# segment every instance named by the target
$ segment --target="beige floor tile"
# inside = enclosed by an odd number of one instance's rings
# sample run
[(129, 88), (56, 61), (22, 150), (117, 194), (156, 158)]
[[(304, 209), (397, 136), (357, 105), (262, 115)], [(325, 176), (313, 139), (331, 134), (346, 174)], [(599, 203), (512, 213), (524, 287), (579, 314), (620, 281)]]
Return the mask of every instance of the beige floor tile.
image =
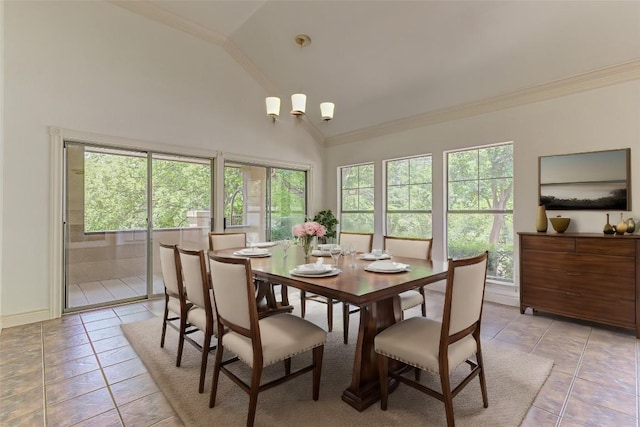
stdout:
[(558, 421), (558, 416), (554, 415), (536, 407), (532, 407), (528, 412), (520, 427), (555, 427)]
[(138, 358), (138, 356), (130, 345), (125, 346), (99, 353), (97, 355), (101, 365), (103, 368), (126, 361), (131, 359)]
[(95, 354), (90, 343), (69, 347), (63, 349), (55, 352), (45, 352), (44, 357), (45, 363), (51, 365), (57, 365), (64, 362), (74, 360)]
[(106, 383), (103, 375), (100, 370), (95, 370), (65, 380), (60, 382), (51, 383), (46, 386), (46, 401), (48, 405), (55, 404), (105, 387)]
[(122, 322), (119, 317), (113, 317), (105, 319), (90, 322), (83, 324), (87, 331), (94, 331), (106, 328), (120, 325)]
[(590, 404), (571, 396), (568, 401), (567, 406), (563, 415), (563, 420), (572, 421), (577, 422), (587, 427), (601, 427), (605, 426), (626, 427), (636, 427), (637, 423), (637, 419), (617, 411), (599, 406)]
[(73, 427), (122, 427), (123, 425), (116, 409), (106, 412), (73, 425)]
[(53, 426), (72, 425), (87, 419), (92, 418), (115, 408), (114, 403), (106, 387), (56, 404), (48, 405), (47, 412), (48, 424)]
[(127, 427), (146, 427), (168, 418), (175, 416), (174, 410), (161, 392), (157, 392), (121, 406), (119, 408), (123, 421)]
[(70, 361), (47, 367), (45, 367), (45, 382), (46, 384), (58, 382), (63, 380), (95, 370), (100, 368), (95, 355), (91, 355), (86, 357)]
[(13, 420), (24, 417), (27, 415), (37, 411), (44, 411), (43, 394), (43, 388), (37, 384), (22, 393), (16, 394), (0, 400), (0, 426), (2, 426), (14, 424)]
[(127, 361), (104, 368), (103, 370), (109, 384), (114, 384), (119, 382), (139, 375), (148, 372), (145, 366), (139, 358), (135, 358)]
[(125, 404), (157, 392), (160, 391), (155, 382), (148, 373), (144, 373), (144, 374), (119, 382), (110, 386), (114, 398), (118, 406)]
[(577, 377), (572, 388), (570, 397), (577, 399), (590, 405), (595, 405), (617, 411), (628, 415), (635, 418), (637, 415), (637, 410), (636, 406), (638, 398), (635, 393), (632, 394), (623, 392), (609, 386), (587, 381)]
[(10, 396), (23, 393), (35, 387), (39, 387), (41, 390), (44, 385), (43, 382), (43, 370), (41, 365), (34, 365), (31, 370), (25, 371), (18, 373), (8, 370), (9, 374), (13, 373), (14, 374), (3, 379), (0, 375), (0, 401)]
[(87, 332), (89, 337), (90, 337), (91, 341), (95, 341), (113, 337), (116, 336), (123, 335), (122, 331), (119, 325), (108, 327), (103, 329), (93, 330)]
[(93, 348), (94, 348), (96, 353), (100, 353), (129, 345), (128, 341), (124, 335), (120, 335), (112, 337), (102, 340), (92, 341)]
[(573, 380), (573, 376), (556, 371), (552, 372), (533, 403), (534, 406), (548, 413), (559, 416), (565, 404)]

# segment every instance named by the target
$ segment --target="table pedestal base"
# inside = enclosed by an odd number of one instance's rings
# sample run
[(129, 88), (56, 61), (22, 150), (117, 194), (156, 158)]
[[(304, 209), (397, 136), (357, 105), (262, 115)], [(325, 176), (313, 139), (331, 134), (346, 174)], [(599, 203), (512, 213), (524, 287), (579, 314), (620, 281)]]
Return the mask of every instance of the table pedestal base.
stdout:
[[(399, 297), (382, 300), (360, 308), (360, 320), (351, 385), (343, 393), (341, 399), (359, 411), (363, 411), (380, 399), (379, 378), (376, 354), (374, 348), (374, 339), (377, 334), (401, 319), (401, 313)], [(398, 382), (394, 380), (389, 385), (391, 391), (397, 387)], [(395, 369), (391, 365), (389, 369)]]

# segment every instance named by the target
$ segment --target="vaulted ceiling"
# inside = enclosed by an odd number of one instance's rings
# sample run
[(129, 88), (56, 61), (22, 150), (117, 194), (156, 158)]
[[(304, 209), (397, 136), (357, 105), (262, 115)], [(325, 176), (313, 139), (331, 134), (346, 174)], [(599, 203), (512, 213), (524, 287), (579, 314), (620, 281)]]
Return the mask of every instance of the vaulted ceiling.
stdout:
[[(307, 95), (307, 124), (319, 138), (330, 144), (344, 143), (366, 136), (498, 109), (640, 77), (640, 1), (278, 1), (158, 0), (130, 2), (113, 0), (113, 3), (221, 46), (265, 88), (265, 94), (282, 98), (281, 116), (289, 114), (291, 94), (301, 91)], [(318, 104), (323, 101), (333, 101), (336, 106), (334, 121), (321, 122)], [(301, 49), (294, 41), (296, 34), (308, 34), (312, 44)]]

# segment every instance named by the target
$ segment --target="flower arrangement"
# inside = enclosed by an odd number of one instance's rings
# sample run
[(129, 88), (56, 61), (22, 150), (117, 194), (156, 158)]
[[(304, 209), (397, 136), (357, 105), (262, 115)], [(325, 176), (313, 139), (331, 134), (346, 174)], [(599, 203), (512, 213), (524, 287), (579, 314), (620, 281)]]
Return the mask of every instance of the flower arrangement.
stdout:
[(311, 244), (314, 237), (324, 237), (326, 232), (326, 228), (322, 225), (317, 222), (313, 221), (308, 221), (302, 224), (297, 224), (292, 227), (292, 232), (295, 237), (300, 241), (304, 251), (305, 257), (309, 257), (311, 250)]

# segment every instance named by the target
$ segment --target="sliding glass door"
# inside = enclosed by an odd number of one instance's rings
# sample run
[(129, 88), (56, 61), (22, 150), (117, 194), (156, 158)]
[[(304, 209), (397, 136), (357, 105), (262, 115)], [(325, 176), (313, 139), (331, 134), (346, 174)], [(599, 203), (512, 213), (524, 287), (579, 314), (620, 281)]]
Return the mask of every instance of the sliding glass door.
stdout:
[(65, 311), (69, 311), (147, 298), (164, 292), (157, 247), (160, 242), (175, 243), (187, 248), (204, 249), (208, 247), (207, 234), (210, 229), (213, 161), (209, 159), (193, 158), (140, 151), (100, 147), (86, 144), (66, 142), (65, 147), (66, 178), (65, 207)]
[(274, 241), (291, 237), (291, 225), (305, 220), (307, 201), (307, 171), (249, 164), (226, 161), (225, 165), (224, 202), (225, 232), (246, 232), (248, 241)]

